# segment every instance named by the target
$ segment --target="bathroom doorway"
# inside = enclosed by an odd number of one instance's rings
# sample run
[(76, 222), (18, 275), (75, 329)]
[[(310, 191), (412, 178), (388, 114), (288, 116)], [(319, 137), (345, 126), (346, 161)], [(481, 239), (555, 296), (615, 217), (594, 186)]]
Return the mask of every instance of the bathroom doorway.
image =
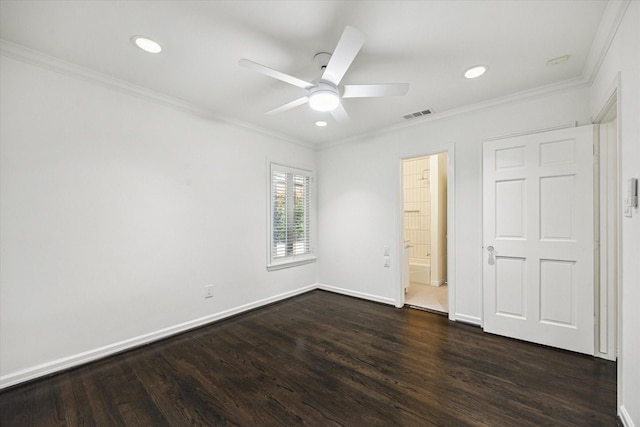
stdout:
[(408, 306), (445, 314), (449, 313), (447, 277), (447, 193), (448, 159), (447, 152), (403, 160), (403, 211), (405, 262), (404, 303)]

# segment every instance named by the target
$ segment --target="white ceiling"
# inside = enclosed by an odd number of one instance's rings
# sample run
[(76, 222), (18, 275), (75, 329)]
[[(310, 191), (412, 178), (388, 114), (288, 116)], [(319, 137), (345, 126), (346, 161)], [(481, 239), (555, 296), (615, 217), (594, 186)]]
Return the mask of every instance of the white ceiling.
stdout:
[[(428, 108), (438, 113), (555, 83), (583, 77), (587, 57), (607, 5), (606, 1), (505, 1), (99, 1), (1, 1), (0, 6), (0, 38), (178, 99), (218, 116), (280, 134), (302, 142), (319, 143), (336, 141), (407, 122), (403, 115)], [(409, 93), (405, 97), (349, 99), (342, 102), (352, 119), (348, 124), (336, 123), (329, 113), (313, 112), (307, 105), (273, 116), (263, 112), (305, 95), (304, 90), (237, 66), (238, 59), (246, 58), (305, 80), (315, 80), (321, 73), (314, 68), (313, 57), (318, 52), (332, 52), (346, 25), (350, 25), (367, 34), (367, 41), (341, 83), (348, 84), (385, 83), (410, 83)], [(153, 56), (135, 48), (129, 38), (136, 34), (148, 35), (164, 47), (163, 53)], [(463, 70), (478, 63), (490, 66), (486, 75), (474, 80), (463, 79)], [(561, 65), (547, 66), (548, 59), (570, 54), (570, 60)], [(322, 118), (330, 123), (326, 128), (316, 128), (313, 123)]]

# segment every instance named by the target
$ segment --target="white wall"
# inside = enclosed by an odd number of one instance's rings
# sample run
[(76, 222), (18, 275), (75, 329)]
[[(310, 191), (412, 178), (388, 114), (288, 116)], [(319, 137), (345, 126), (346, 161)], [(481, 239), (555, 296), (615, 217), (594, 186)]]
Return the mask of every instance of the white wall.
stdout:
[[(620, 77), (620, 84), (618, 88), (619, 118), (619, 136), (622, 186), (620, 190), (624, 194), (624, 182), (631, 177), (640, 178), (640, 2), (631, 1), (612, 44), (591, 88), (591, 112), (594, 117), (602, 108), (619, 73)], [(633, 218), (621, 218), (621, 244), (622, 270), (619, 276), (619, 284), (622, 300), (622, 345), (619, 354), (619, 384), (621, 388), (619, 398), (621, 416), (628, 426), (640, 426), (640, 335), (639, 331), (640, 319), (640, 262), (640, 210), (636, 209), (632, 212)]]
[[(481, 109), (452, 117), (429, 121), (396, 131), (334, 146), (319, 152), (317, 162), (320, 175), (318, 193), (319, 221), (319, 282), (342, 289), (347, 293), (377, 296), (377, 300), (392, 302), (397, 300), (400, 274), (398, 242), (401, 238), (400, 219), (400, 158), (442, 151), (450, 143), (455, 143), (455, 220), (450, 226), (455, 228), (455, 318), (478, 323), (481, 319), (482, 237), (481, 180), (481, 140), (486, 138), (557, 126), (577, 121), (581, 124), (589, 124), (589, 91), (586, 86)], [(382, 255), (385, 244), (393, 247), (391, 268), (385, 268)]]
[[(266, 272), (267, 206), (267, 158), (314, 168), (314, 152), (310, 149), (182, 111), (162, 103), (2, 56), (0, 120), (1, 124), (0, 226), (1, 230), (0, 301), (0, 385), (4, 386), (214, 318), (222, 313), (289, 294), (316, 282), (316, 264), (271, 272)], [(203, 286), (214, 283), (214, 298), (205, 300)]]
[[(156, 102), (4, 57), (0, 69), (0, 344), (0, 387), (15, 382), (226, 314), (230, 311), (294, 293), (318, 281), (328, 288), (395, 304), (399, 287), (400, 193), (400, 158), (438, 152), (455, 143), (455, 255), (456, 301), (454, 317), (480, 322), (482, 254), (481, 225), (481, 142), (484, 138), (578, 122), (585, 125), (598, 112), (609, 87), (620, 71), (621, 178), (640, 177), (640, 25), (640, 2), (631, 2), (620, 30), (591, 88), (581, 87), (492, 106), (331, 147), (318, 152), (220, 122), (199, 117)], [(307, 167), (318, 162), (319, 263), (266, 273), (266, 158)], [(635, 306), (639, 304), (640, 214), (636, 209), (633, 219), (623, 219), (621, 291), (623, 295), (622, 406), (626, 420), (640, 426), (640, 315)], [(383, 246), (392, 246), (391, 268), (384, 268)], [(215, 298), (203, 299), (203, 285), (215, 283)]]

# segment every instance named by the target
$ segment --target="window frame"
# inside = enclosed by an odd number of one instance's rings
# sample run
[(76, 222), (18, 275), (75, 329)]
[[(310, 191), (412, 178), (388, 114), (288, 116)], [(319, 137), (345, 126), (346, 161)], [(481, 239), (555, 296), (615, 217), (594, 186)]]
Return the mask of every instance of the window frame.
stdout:
[[(315, 240), (314, 236), (315, 224), (315, 183), (313, 170), (290, 166), (272, 161), (273, 162), (269, 162), (267, 185), (268, 189), (267, 208), (268, 212), (267, 259), (267, 270), (270, 271), (293, 267), (315, 262), (317, 258), (315, 254)], [(305, 240), (308, 251), (302, 254), (291, 254), (280, 256), (275, 252), (274, 237), (274, 203), (275, 199), (274, 172), (278, 172), (286, 174), (301, 175), (309, 178), (308, 188), (306, 196), (306, 213), (305, 217), (307, 224), (305, 228), (306, 232)], [(293, 188), (288, 190), (292, 192)]]

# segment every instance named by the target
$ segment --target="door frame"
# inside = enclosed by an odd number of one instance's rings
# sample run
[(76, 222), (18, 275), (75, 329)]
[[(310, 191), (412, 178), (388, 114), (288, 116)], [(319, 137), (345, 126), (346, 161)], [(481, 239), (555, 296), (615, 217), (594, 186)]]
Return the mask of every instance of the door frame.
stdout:
[[(616, 321), (614, 337), (616, 350), (617, 370), (617, 398), (618, 414), (620, 414), (620, 405), (622, 401), (623, 378), (622, 374), (623, 356), (623, 333), (622, 312), (623, 308), (622, 301), (622, 293), (619, 285), (623, 282), (622, 247), (622, 211), (617, 204), (617, 226), (615, 232), (617, 240), (617, 259), (614, 266), (617, 271), (617, 285), (613, 317)], [(621, 121), (622, 123), (620, 95), (621, 97), (621, 72), (618, 72), (613, 79), (609, 86), (596, 106), (593, 110), (598, 112), (591, 117), (591, 122), (597, 125), (603, 122), (609, 113), (615, 108), (617, 123), (616, 130), (617, 134), (616, 149), (615, 155), (617, 166), (617, 174), (616, 174), (618, 197), (617, 203), (620, 203), (622, 189), (622, 180), (620, 140), (622, 133)]]
[[(620, 256), (620, 224), (622, 219), (618, 203), (620, 199), (620, 170), (618, 136), (619, 136), (617, 106), (617, 92), (614, 92), (594, 121), (598, 135), (598, 141), (596, 148), (597, 183), (595, 187), (596, 216), (597, 222), (595, 230), (596, 234), (596, 265), (595, 284), (596, 319), (597, 323), (595, 356), (609, 360), (615, 361), (617, 356), (617, 321), (616, 314), (618, 310), (618, 268)], [(607, 129), (602, 125), (606, 125), (616, 119), (616, 135), (613, 139), (606, 135)], [(614, 189), (611, 195), (609, 190), (613, 184)]]
[(433, 146), (429, 149), (419, 148), (411, 150), (403, 150), (397, 163), (398, 167), (397, 214), (396, 228), (397, 232), (396, 246), (399, 259), (403, 260), (398, 266), (396, 274), (396, 308), (404, 307), (405, 298), (404, 289), (404, 266), (401, 265), (404, 260), (404, 220), (403, 161), (409, 159), (447, 153), (447, 279), (448, 319), (453, 320), (465, 320), (456, 318), (456, 291), (455, 249), (455, 142)]

